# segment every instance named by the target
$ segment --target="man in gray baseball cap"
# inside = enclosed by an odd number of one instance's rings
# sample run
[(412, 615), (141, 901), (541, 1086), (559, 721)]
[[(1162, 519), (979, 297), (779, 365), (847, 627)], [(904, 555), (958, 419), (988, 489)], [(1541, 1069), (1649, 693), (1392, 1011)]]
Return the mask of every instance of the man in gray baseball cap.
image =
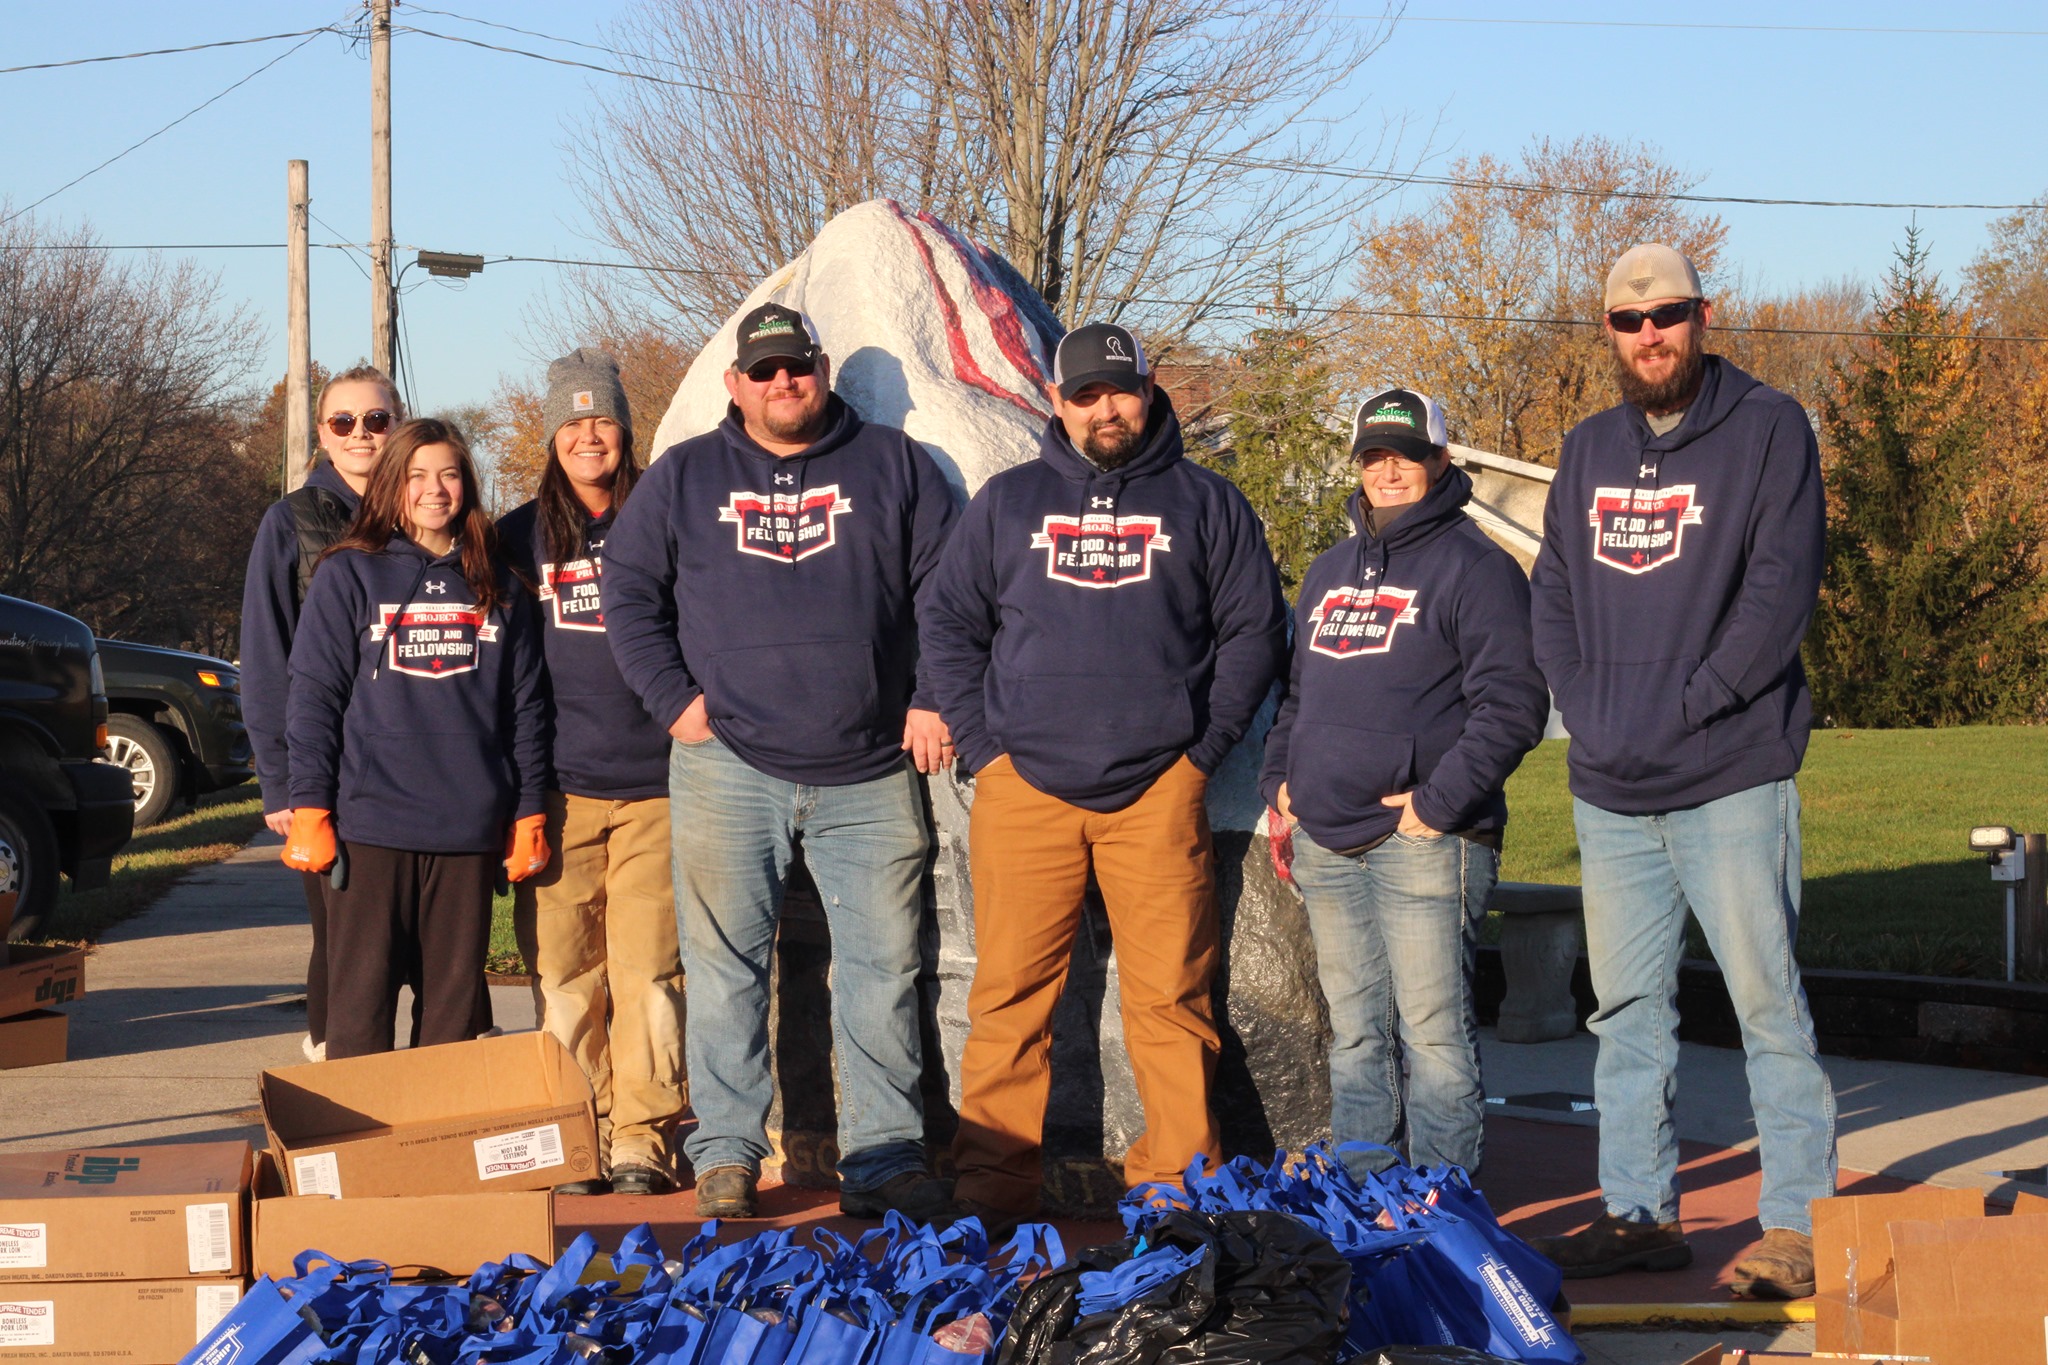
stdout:
[(1799, 772), (1812, 715), (1799, 649), (1816, 603), (1822, 566), (1824, 507), (1815, 433), (1800, 405), (1704, 349), (1712, 312), (1692, 263), (1667, 245), (1643, 244), (1626, 251), (1607, 278), (1605, 319), (1622, 403), (1579, 423), (1564, 440), (1531, 584), (1534, 651), (1571, 736), (1569, 762), (1599, 1046), (1595, 1076), (1604, 1211), (1588, 1229), (1537, 1243), (1571, 1278), (1683, 1267), (1692, 1259), (1680, 1222), (1675, 1128), (1677, 972), (1688, 912), (1699, 922), (1723, 975), (1740, 1025), (1761, 1146), (1760, 1243), (1732, 1269), (1731, 1288), (1744, 1297), (1801, 1298), (1814, 1293), (1810, 1202), (1835, 1190), (1834, 1106), (1794, 954), (1800, 904)]

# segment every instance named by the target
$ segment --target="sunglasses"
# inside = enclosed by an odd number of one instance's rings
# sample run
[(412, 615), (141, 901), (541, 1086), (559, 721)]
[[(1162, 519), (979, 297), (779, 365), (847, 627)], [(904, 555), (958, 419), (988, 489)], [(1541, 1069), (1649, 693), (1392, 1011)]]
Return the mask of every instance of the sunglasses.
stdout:
[(755, 383), (765, 384), (773, 381), (779, 372), (786, 372), (792, 380), (810, 377), (815, 371), (815, 361), (775, 358), (760, 362), (746, 371), (747, 378)]
[(395, 420), (394, 413), (381, 409), (374, 409), (359, 415), (339, 411), (325, 419), (325, 424), (338, 437), (345, 438), (352, 435), (359, 420), (366, 434), (383, 435), (390, 430)]
[(1621, 309), (1608, 312), (1607, 317), (1610, 326), (1616, 332), (1627, 334), (1639, 333), (1646, 320), (1660, 330), (1671, 328), (1691, 319), (1696, 313), (1699, 300), (1681, 300), (1647, 310)]

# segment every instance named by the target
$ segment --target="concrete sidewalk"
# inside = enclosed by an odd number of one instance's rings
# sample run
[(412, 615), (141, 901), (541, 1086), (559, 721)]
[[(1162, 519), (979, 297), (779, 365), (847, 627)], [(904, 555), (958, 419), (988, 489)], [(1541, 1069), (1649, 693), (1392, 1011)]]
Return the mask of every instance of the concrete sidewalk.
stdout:
[[(267, 833), (230, 859), (189, 876), (144, 914), (114, 929), (88, 960), (85, 994), (69, 1008), (72, 1060), (58, 1066), (8, 1072), (0, 1082), (0, 1150), (181, 1139), (263, 1139), (254, 1082), (262, 1069), (300, 1063), (304, 1028), (303, 973), (309, 938), (299, 885), (277, 860), (278, 841)], [(1827, 1058), (1837, 1097), (1843, 1170), (1903, 1182), (1981, 1188), (2000, 1200), (2022, 1187), (2004, 1173), (2048, 1166), (2048, 1081), (1986, 1072)], [(1573, 1106), (1590, 1104), (1594, 1040), (1586, 1035), (1536, 1047), (1504, 1044), (1489, 1036), (1483, 1046), (1495, 1131), (1483, 1180), (1507, 1218), (1521, 1188), (1553, 1218), (1565, 1217), (1567, 1201), (1553, 1196), (1570, 1186), (1573, 1216), (1589, 1207), (1594, 1114)], [(1695, 1219), (1694, 1195), (1718, 1183), (1723, 1201), (1745, 1197), (1731, 1182), (1753, 1179), (1755, 1132), (1740, 1052), (1690, 1045), (1682, 1049), (1677, 1125), (1691, 1171), (1712, 1164), (1714, 1175), (1688, 1174), (1688, 1220)], [(1811, 1350), (1810, 1326), (1721, 1333), (1584, 1330), (1580, 1341), (1600, 1365), (1655, 1365), (1682, 1360), (1718, 1340), (1755, 1349)], [(532, 997), (523, 987), (492, 990), (497, 1022), (508, 1030), (533, 1027)], [(1578, 1303), (1668, 1298), (1670, 1293), (1602, 1292), (1608, 1280), (1570, 1286)], [(606, 1210), (666, 1222), (685, 1215), (686, 1193), (644, 1210)], [(576, 1206), (593, 1217), (609, 1199)], [(1564, 1180), (1546, 1197), (1531, 1187)]]

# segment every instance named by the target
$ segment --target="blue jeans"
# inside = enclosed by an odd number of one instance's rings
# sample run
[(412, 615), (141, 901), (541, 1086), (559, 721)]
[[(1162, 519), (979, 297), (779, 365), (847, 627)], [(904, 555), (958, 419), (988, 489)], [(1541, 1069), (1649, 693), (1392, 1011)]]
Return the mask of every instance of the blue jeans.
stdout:
[(1740, 1024), (1762, 1163), (1761, 1225), (1811, 1233), (1810, 1201), (1835, 1193), (1835, 1107), (1830, 1084), (1821, 1064), (1794, 950), (1802, 885), (1797, 785), (1790, 779), (1748, 789), (1694, 808), (1655, 815), (1621, 815), (1574, 800), (1591, 975), (1599, 1006), (1588, 1027), (1600, 1038), (1594, 1079), (1600, 1138), (1599, 1173), (1607, 1210), (1619, 1218), (1670, 1223), (1679, 1217), (1678, 1152), (1672, 1117), (1678, 1052), (1677, 974), (1688, 908), (1698, 920), (1723, 975)]
[(839, 1087), (839, 1174), (846, 1189), (869, 1190), (926, 1165), (919, 1079), (922, 1063), (915, 990), (922, 878), (930, 843), (916, 775), (908, 763), (881, 779), (843, 786), (799, 785), (756, 772), (715, 738), (697, 745), (672, 744), (670, 779), (675, 900), (688, 1010), (685, 1044), (690, 1103), (698, 1122), (684, 1149), (697, 1173), (734, 1165), (756, 1174), (770, 1150), (765, 1127), (774, 1093), (768, 1053), (769, 976), (785, 882), (798, 834), (827, 917), (832, 949), (831, 1008)]
[[(1405, 1113), (1410, 1161), (1415, 1165), (1455, 1164), (1476, 1172), (1483, 1153), (1484, 1100), (1472, 990), (1475, 931), (1497, 877), (1498, 853), (1454, 834), (1421, 840), (1397, 834), (1362, 855), (1331, 853), (1304, 835), (1296, 839), (1293, 875), (1305, 898), (1333, 1034), (1329, 1061), (1334, 1139), (1397, 1146), (1404, 1114), (1403, 1059), (1407, 1070)], [(1352, 1152), (1346, 1162), (1368, 1170), (1385, 1164), (1389, 1158)]]

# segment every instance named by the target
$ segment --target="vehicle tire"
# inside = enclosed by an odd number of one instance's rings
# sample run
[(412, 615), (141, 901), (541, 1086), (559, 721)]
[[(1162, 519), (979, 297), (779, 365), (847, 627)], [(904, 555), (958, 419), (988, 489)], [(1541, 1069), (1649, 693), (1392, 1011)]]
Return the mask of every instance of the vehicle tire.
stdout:
[(129, 770), (135, 793), (134, 827), (139, 830), (163, 820), (178, 800), (182, 774), (179, 752), (173, 741), (156, 726), (136, 716), (116, 712), (108, 718), (109, 756), (112, 762)]
[(0, 891), (14, 890), (18, 897), (8, 939), (23, 939), (36, 932), (55, 901), (60, 878), (59, 853), (55, 831), (46, 812), (27, 795), (0, 784)]

